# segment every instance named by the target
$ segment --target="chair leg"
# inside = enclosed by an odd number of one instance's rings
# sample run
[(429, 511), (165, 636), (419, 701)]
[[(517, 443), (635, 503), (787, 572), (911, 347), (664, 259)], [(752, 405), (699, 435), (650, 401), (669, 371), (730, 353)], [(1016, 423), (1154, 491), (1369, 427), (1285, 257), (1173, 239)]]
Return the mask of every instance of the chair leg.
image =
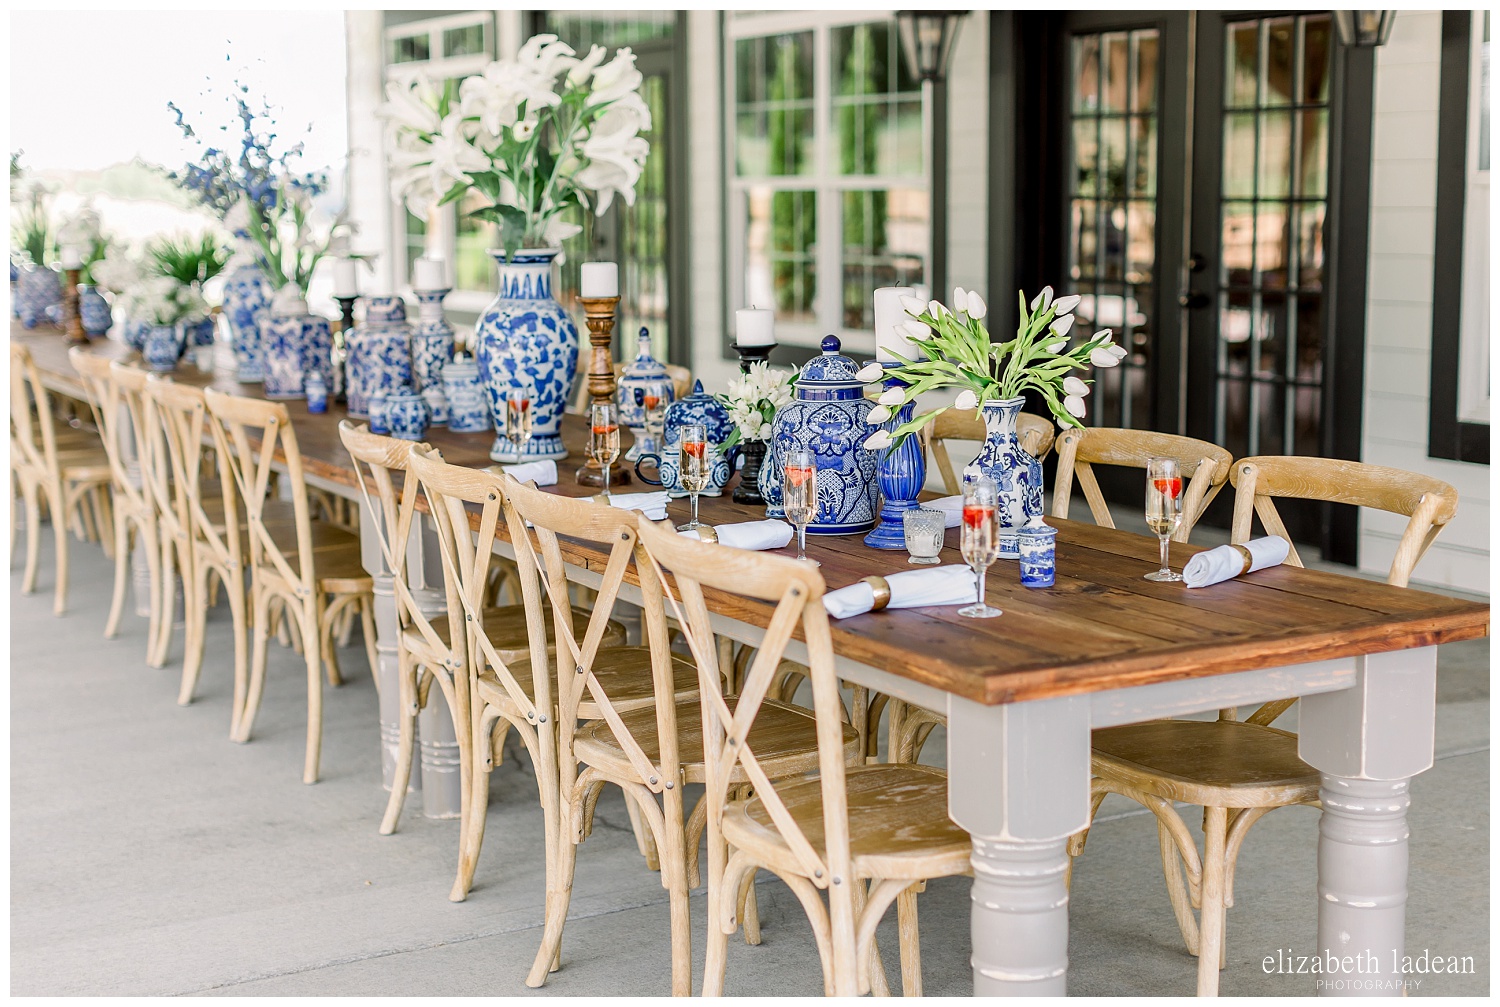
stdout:
[(738, 918), (740, 919), (746, 944), (752, 946), (757, 946), (762, 942), (758, 909), (757, 891), (754, 883), (757, 871), (747, 871), (738, 896)]
[(308, 709), (306, 749), (303, 780), (304, 784), (312, 784), (318, 781), (321, 744), (322, 714), (322, 687), (321, 634), (324, 608), (322, 596), (320, 595), (304, 602), (301, 609), (301, 636), (307, 669)]
[(26, 517), (27, 550), (22, 585), (22, 593), (30, 594), (35, 592), (39, 561), (40, 531), (40, 507), (38, 486), (34, 483), (22, 482), (22, 491)]
[(324, 612), (320, 619), (319, 636), (319, 653), (326, 672), (327, 681), (330, 687), (342, 686), (343, 680), (338, 660), (336, 642), (338, 620), (347, 613), (349, 606), (357, 603), (345, 597), (340, 598)]
[(361, 630), (367, 655), (371, 677), (375, 682), (378, 690), (380, 682), (380, 677), (378, 673), (378, 659), (376, 625), (374, 615), (374, 603), (373, 594), (364, 597), (360, 603)]
[(1191, 894), (1184, 878), (1180, 854), (1175, 840), (1166, 825), (1158, 820), (1160, 850), (1169, 900), (1189, 953), (1195, 955), (1199, 953), (1199, 927), (1193, 912)]
[(53, 525), (55, 548), (56, 581), (54, 599), (54, 614), (59, 616), (65, 613), (68, 584), (68, 552), (69, 548), (67, 527), (68, 505), (61, 489), (55, 491), (57, 501), (53, 507)]
[(917, 885), (914, 884), (897, 896), (898, 926), (902, 975), (902, 995), (908, 997), (923, 997), (917, 905)]
[(105, 638), (114, 638), (117, 634), (124, 607), (127, 589), (130, 560), (130, 537), (128, 520), (120, 509), (116, 508), (114, 516), (114, 532), (115, 572), (112, 601), (104, 632)]
[[(414, 743), (418, 710), (417, 693), (412, 663), (406, 648), (401, 648), (399, 655), (398, 683), (400, 691), (400, 714), (398, 750), (393, 775), (391, 792), (380, 828), (380, 835), (390, 835), (396, 831), (409, 783), (414, 754)], [(466, 808), (469, 802), (469, 794), (461, 794), (461, 804)], [(460, 822), (461, 836), (465, 822)]]
[[(159, 603), (148, 662), (153, 667), (161, 668), (165, 665), (170, 645), (171, 631), (175, 616), (176, 585), (177, 569), (179, 565), (186, 571), (186, 564), (178, 564), (174, 540), (169, 535), (160, 537), (160, 557), (158, 593)], [(160, 536), (161, 528), (156, 532)]]
[[(185, 706), (190, 704), (201, 668), (206, 630), (208, 582), (211, 578), (211, 571), (205, 566), (186, 572), (183, 577), (185, 621), (183, 667), (179, 689), (178, 704)], [(188, 543), (187, 548), (192, 549), (192, 544)]]
[(249, 616), (243, 576), (239, 569), (231, 569), (228, 581), (221, 578), (213, 580), (213, 584), (221, 584), (229, 600), (233, 624), (234, 644), (234, 673), (231, 715), (231, 737), (235, 736), (244, 713), (248, 692), (248, 635), (250, 631)]
[(724, 842), (711, 823), (708, 832), (707, 928), (705, 950), (705, 962), (701, 995), (705, 997), (718, 997), (723, 996), (729, 936), (724, 930), (722, 903), (725, 894), (723, 890), (728, 856)]
[(1200, 942), (1197, 992), (1199, 996), (1217, 996), (1223, 949), (1225, 922), (1224, 896), (1227, 810), (1223, 808), (1205, 808), (1205, 851), (1201, 891)]
[(543, 810), (546, 847), (549, 851), (546, 905), (546, 921), (541, 945), (526, 980), (527, 987), (537, 988), (544, 984), (549, 973), (559, 967), (563, 932), (573, 884), (577, 847), (562, 822), (563, 810), (560, 799), (558, 756), (556, 745), (549, 745), (546, 734), (539, 732), (536, 765), (538, 786)]
[(232, 729), (231, 739), (240, 743), (248, 742), (264, 687), (270, 629), (269, 624), (270, 596), (258, 587), (252, 587), (253, 601), (252, 621), (254, 633), (254, 643), (248, 685), (245, 700), (236, 725)]
[(653, 871), (661, 871), (661, 863), (654, 838), (643, 820), (641, 812), (632, 794), (627, 790), (624, 795), (626, 808), (633, 833), (640, 853), (646, 861), (648, 868)]
[(463, 902), (472, 886), (479, 853), (482, 848), (488, 804), (490, 776), (488, 750), (492, 743), (491, 732), (494, 728), (494, 723), (485, 724), (480, 717), (477, 730), (471, 729), (471, 757), (473, 767), (470, 774), (469, 814), (460, 838), (460, 850), (456, 878), (449, 897), (454, 902)]

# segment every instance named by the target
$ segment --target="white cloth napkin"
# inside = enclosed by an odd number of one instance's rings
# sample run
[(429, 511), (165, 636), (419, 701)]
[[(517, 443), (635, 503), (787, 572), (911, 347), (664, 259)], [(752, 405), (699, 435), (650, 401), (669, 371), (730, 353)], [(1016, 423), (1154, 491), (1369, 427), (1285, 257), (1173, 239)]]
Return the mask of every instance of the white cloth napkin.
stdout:
[(611, 506), (623, 509), (641, 511), (649, 520), (658, 521), (666, 518), (669, 495), (665, 490), (655, 492), (627, 493), (611, 493), (609, 501)]
[[(965, 565), (945, 565), (889, 574), (885, 578), (892, 594), (887, 608), (906, 608), (955, 605), (973, 603), (977, 597), (977, 583), (973, 571)], [(829, 614), (839, 620), (872, 611), (874, 601), (873, 588), (868, 583), (858, 583), (824, 594), (824, 604)]]
[[(783, 521), (768, 519), (764, 520), (725, 524), (714, 526), (718, 544), (748, 550), (766, 550), (783, 548), (791, 542), (793, 528)], [(684, 537), (696, 539), (701, 538), (697, 529), (680, 532)]]
[(554, 486), (558, 480), (556, 461), (548, 460), (541, 460), (532, 462), (512, 464), (501, 466), (504, 471), (518, 481), (523, 483), (534, 480), (538, 487)]
[(1244, 548), (1250, 553), (1252, 561), (1248, 571), (1244, 569), (1244, 556), (1236, 547), (1227, 545), (1196, 553), (1183, 568), (1183, 583), (1190, 588), (1205, 587), (1235, 578), (1243, 572), (1252, 572), (1282, 564), (1289, 555), (1289, 542), (1278, 536), (1268, 536), (1245, 543)]
[(954, 495), (919, 504), (922, 508), (937, 510), (943, 512), (945, 516), (945, 528), (956, 528), (962, 523), (962, 513), (963, 499), (961, 495)]

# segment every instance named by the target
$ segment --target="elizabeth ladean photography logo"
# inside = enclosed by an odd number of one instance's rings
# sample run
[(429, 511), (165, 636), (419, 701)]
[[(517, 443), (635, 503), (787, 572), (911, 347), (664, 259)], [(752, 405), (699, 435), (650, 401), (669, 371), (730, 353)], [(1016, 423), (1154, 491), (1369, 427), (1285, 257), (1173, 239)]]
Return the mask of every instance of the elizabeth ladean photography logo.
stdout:
[(1446, 956), (1424, 949), (1419, 953), (1402, 955), (1394, 950), (1383, 956), (1366, 950), (1353, 955), (1338, 956), (1326, 949), (1318, 954), (1298, 955), (1289, 948), (1264, 957), (1262, 967), (1266, 974), (1308, 974), (1329, 977), (1317, 979), (1318, 990), (1393, 989), (1402, 988), (1413, 993), (1421, 984), (1420, 976), (1439, 974), (1473, 974), (1475, 970), (1472, 956)]

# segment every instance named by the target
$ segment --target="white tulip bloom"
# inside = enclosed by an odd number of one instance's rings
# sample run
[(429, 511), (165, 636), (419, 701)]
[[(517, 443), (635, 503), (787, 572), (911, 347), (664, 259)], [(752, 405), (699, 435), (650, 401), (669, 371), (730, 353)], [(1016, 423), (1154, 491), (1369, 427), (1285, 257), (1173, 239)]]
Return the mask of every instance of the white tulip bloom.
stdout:
[(1080, 295), (1073, 294), (1057, 299), (1054, 305), (1056, 316), (1070, 315), (1081, 301)]
[(1066, 336), (1071, 329), (1075, 321), (1075, 316), (1069, 314), (1054, 318), (1050, 326), (1051, 331), (1058, 336)]
[(887, 406), (898, 406), (903, 403), (905, 396), (905, 391), (900, 388), (891, 388), (883, 391), (877, 400), (879, 404)]
[(1107, 328), (1096, 331), (1090, 339), (1095, 340), (1102, 339), (1104, 345), (1108, 345), (1112, 340), (1112, 329)]
[(934, 299), (928, 302), (927, 309), (928, 313), (935, 319), (952, 314), (947, 307)]
[(915, 320), (911, 320), (903, 323), (898, 323), (893, 327), (895, 332), (910, 339), (924, 340), (933, 337), (933, 330), (925, 323)]
[(1101, 346), (1090, 351), (1090, 362), (1097, 367), (1111, 367), (1116, 366), (1119, 362), (1119, 358), (1110, 352), (1109, 348)]
[(1082, 418), (1086, 415), (1086, 406), (1084, 400), (1080, 396), (1070, 395), (1064, 399), (1064, 407), (1073, 417)]
[(1052, 354), (1061, 354), (1066, 348), (1066, 341), (1059, 341), (1043, 347), (1045, 351)]
[(1117, 344), (1113, 344), (1105, 348), (1118, 359), (1124, 359), (1128, 354), (1124, 347)]
[(1030, 310), (1034, 313), (1038, 312), (1045, 313), (1048, 308), (1051, 304), (1053, 299), (1053, 290), (1049, 284), (1034, 298), (1030, 304)]
[(876, 381), (883, 378), (885, 369), (881, 363), (877, 362), (872, 362), (867, 364), (857, 372), (856, 378), (867, 383)]
[(954, 286), (952, 301), (953, 310), (958, 311), (964, 311), (967, 303), (967, 292), (961, 286)]
[(864, 440), (863, 446), (868, 450), (877, 450), (889, 447), (893, 442), (892, 438), (889, 432), (883, 429), (877, 431)]
[(866, 422), (872, 425), (876, 425), (886, 422), (894, 414), (889, 406), (883, 405), (877, 405), (871, 409), (866, 418)]
[(1065, 377), (1062, 386), (1064, 391), (1067, 395), (1083, 397), (1089, 394), (1090, 390), (1089, 386), (1081, 379), (1072, 375)]
[(927, 303), (920, 298), (909, 295), (901, 295), (900, 299), (900, 303), (903, 309), (911, 316), (919, 316), (926, 312), (928, 307)]
[(978, 398), (975, 392), (969, 389), (965, 389), (959, 393), (955, 400), (953, 408), (965, 411), (971, 411), (978, 408)]
[(977, 291), (968, 291), (966, 302), (967, 307), (966, 312), (971, 319), (979, 320), (984, 318), (987, 311), (987, 305)]

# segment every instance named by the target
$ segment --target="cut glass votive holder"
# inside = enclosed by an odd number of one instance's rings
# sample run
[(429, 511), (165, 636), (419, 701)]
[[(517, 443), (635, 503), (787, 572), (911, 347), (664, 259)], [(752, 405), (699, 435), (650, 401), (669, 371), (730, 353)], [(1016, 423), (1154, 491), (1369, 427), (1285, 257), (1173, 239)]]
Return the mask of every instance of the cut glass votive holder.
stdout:
[(939, 555), (943, 547), (945, 532), (945, 514), (941, 511), (917, 507), (905, 511), (902, 516), (905, 545), (911, 557), (908, 563), (918, 565), (931, 565), (940, 563)]

